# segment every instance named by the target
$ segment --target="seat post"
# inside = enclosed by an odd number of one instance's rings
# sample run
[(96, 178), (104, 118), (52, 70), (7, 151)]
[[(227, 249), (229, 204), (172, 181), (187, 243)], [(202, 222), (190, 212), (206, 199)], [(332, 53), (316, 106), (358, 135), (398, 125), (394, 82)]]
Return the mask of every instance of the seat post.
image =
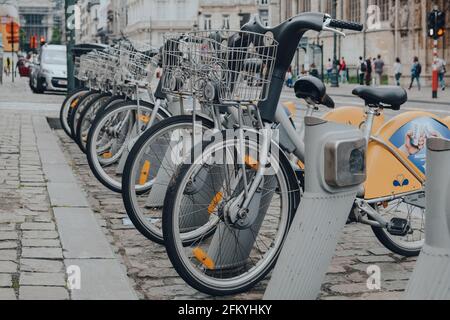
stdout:
[(379, 106), (371, 105), (367, 105), (368, 109), (366, 113), (367, 115), (365, 128), (364, 132), (364, 136), (366, 140), (367, 146), (370, 140), (374, 121), (375, 117), (379, 115)]

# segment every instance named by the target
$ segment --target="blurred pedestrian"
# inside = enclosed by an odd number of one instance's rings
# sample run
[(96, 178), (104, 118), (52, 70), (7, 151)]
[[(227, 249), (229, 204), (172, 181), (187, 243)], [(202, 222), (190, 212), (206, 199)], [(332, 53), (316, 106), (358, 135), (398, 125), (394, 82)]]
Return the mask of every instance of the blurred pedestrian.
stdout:
[(380, 86), (382, 83), (382, 78), (384, 70), (384, 62), (381, 58), (381, 55), (378, 55), (376, 60), (374, 62), (374, 66), (375, 72), (376, 78), (375, 76), (376, 85)]
[(319, 72), (316, 65), (314, 64), (316, 63), (312, 63), (310, 67), (309, 75), (313, 76), (317, 78), (319, 78)]
[(366, 61), (367, 68), (366, 75), (366, 85), (369, 86), (371, 85), (372, 75), (372, 70), (373, 72), (372, 65), (372, 59), (370, 56)]
[(347, 71), (347, 65), (344, 57), (343, 56), (339, 64), (339, 74), (341, 78), (341, 82), (344, 83), (348, 82)]
[(367, 70), (367, 64), (363, 57), (359, 57), (359, 64), (358, 71), (359, 81), (360, 85), (364, 85), (365, 78)]
[(6, 76), (9, 76), (11, 72), (11, 61), (10, 57), (7, 57), (6, 61), (5, 70)]
[(419, 92), (421, 89), (420, 77), (422, 72), (422, 67), (419, 61), (418, 57), (414, 57), (413, 62), (413, 64), (411, 68), (411, 83), (409, 87), (409, 90), (411, 90), (413, 86), (415, 80), (417, 81)]
[(402, 76), (402, 72), (403, 66), (402, 66), (400, 58), (399, 59), (397, 56), (396, 61), (393, 66), (393, 70), (396, 83), (397, 86), (401, 86), (400, 80)]
[(327, 78), (327, 82), (330, 83), (331, 81), (331, 79), (333, 71), (333, 64), (331, 60), (332, 59), (328, 59), (328, 61), (326, 65)]
[(376, 58), (373, 58), (371, 64), (372, 62), (372, 85), (375, 86), (376, 86), (376, 79), (375, 64)]
[(440, 58), (439, 57), (437, 65), (438, 71), (439, 83), (443, 92), (446, 88), (445, 78), (446, 70), (446, 61)]
[(286, 75), (286, 83), (289, 88), (292, 88), (293, 86), (293, 78), (292, 69), (290, 66), (289, 68)]

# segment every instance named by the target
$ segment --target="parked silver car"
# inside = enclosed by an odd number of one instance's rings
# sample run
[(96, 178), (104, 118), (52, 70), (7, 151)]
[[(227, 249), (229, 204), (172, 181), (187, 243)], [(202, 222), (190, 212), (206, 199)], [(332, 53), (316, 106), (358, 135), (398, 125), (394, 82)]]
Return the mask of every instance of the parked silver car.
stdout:
[(48, 45), (46, 44), (41, 47), (38, 58), (31, 68), (30, 79), (30, 86), (34, 93), (42, 93), (45, 91), (67, 91), (67, 69), (66, 46), (60, 45)]

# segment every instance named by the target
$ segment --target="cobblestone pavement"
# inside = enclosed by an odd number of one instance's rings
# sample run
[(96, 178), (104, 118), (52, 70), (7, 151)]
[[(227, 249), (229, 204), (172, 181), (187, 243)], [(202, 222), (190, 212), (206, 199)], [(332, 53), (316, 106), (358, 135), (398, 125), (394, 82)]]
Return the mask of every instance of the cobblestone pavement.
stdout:
[[(122, 219), (127, 216), (120, 196), (109, 191), (96, 180), (90, 170), (85, 157), (74, 143), (59, 129), (58, 135), (68, 160), (85, 191), (88, 195), (88, 200), (91, 206), (101, 220), (110, 240), (122, 257), (128, 270), (128, 275), (132, 278), (141, 297), (147, 299), (201, 299), (208, 298), (187, 286), (177, 275), (170, 263), (162, 246), (157, 245), (146, 239), (131, 227), (123, 226)], [(335, 257), (324, 282), (321, 299), (396, 299), (400, 298), (415, 265), (415, 259), (406, 259), (391, 253), (379, 244), (369, 227), (360, 225), (351, 225), (346, 227), (339, 242)], [(375, 264), (381, 269), (382, 289), (377, 291), (370, 291), (366, 284), (368, 279), (367, 268)], [(227, 297), (235, 299), (261, 299), (268, 280), (250, 292), (234, 297)]]
[[(54, 94), (34, 95), (28, 87), (27, 79), (18, 79), (14, 84), (6, 82), (0, 86), (0, 300), (9, 299), (44, 300), (81, 299), (135, 299), (136, 295), (124, 270), (105, 237), (77, 184), (69, 167), (46, 120), (46, 116), (57, 117), (64, 96)], [(67, 282), (77, 285), (73, 291), (68, 290)], [(66, 270), (70, 270), (70, 276), (66, 277)]]
[(0, 299), (69, 299), (69, 292), (66, 288), (66, 279), (62, 249), (58, 232), (55, 227), (54, 216), (49, 204), (48, 194), (36, 143), (36, 136), (33, 128), (32, 115), (24, 113), (0, 112)]
[[(35, 96), (29, 92), (24, 79), (17, 84), (0, 87), (0, 194), (0, 299), (68, 299), (73, 297), (66, 288), (64, 252), (53, 210), (49, 200), (49, 193), (38, 150), (34, 117), (47, 115), (58, 117), (56, 106), (62, 102), (62, 96)], [(193, 290), (182, 281), (171, 266), (163, 248), (147, 240), (131, 227), (122, 226), (122, 220), (126, 215), (120, 196), (105, 189), (91, 174), (85, 157), (74, 143), (60, 129), (54, 132), (77, 179), (78, 183), (84, 190), (89, 203), (121, 263), (125, 266), (128, 275), (140, 299), (205, 299), (210, 298)], [(377, 242), (369, 227), (358, 225), (346, 226), (339, 242), (335, 257), (323, 285), (321, 299), (396, 299), (400, 297), (415, 264), (415, 259), (404, 259), (387, 251)], [(365, 284), (368, 278), (366, 271), (372, 264), (381, 268), (382, 290), (370, 291)], [(239, 299), (261, 299), (267, 280), (248, 293), (228, 298)], [(16, 103), (22, 105), (16, 109), (10, 107)], [(42, 104), (43, 109), (35, 108)]]

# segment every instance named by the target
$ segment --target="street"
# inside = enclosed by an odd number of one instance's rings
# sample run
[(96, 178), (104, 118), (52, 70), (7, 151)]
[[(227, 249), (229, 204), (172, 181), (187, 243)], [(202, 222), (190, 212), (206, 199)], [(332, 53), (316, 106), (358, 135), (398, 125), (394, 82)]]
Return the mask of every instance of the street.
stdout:
[[(132, 227), (123, 224), (126, 213), (120, 196), (105, 189), (91, 173), (84, 154), (63, 131), (50, 128), (46, 118), (58, 118), (60, 106), (65, 96), (56, 94), (37, 95), (30, 92), (25, 77), (13, 83), (6, 82), (0, 89), (0, 299), (158, 299), (213, 299), (192, 289), (177, 275), (168, 259), (164, 248), (147, 240)], [(378, 242), (368, 226), (354, 224), (346, 226), (340, 238), (334, 258), (322, 287), (321, 299), (400, 299), (415, 264), (416, 258), (406, 259), (391, 253)], [(402, 112), (419, 108), (446, 116), (450, 115), (450, 96), (447, 90), (436, 103), (426, 103), (425, 95), (432, 94), (425, 88), (422, 93), (413, 92), (409, 95), (414, 101), (408, 103)], [(338, 106), (349, 105), (361, 106), (361, 101), (350, 96), (351, 86), (345, 86), (339, 89), (330, 89), (330, 95), (335, 99)], [(237, 300), (261, 299), (267, 283), (267, 279), (250, 292), (227, 298)], [(370, 276), (367, 269), (372, 266), (379, 266), (381, 274), (381, 289), (374, 289), (367, 285)], [(81, 288), (68, 289), (65, 282), (73, 280), (69, 271), (74, 265), (81, 268)], [(293, 91), (286, 89), (282, 97), (283, 101), (294, 101), (301, 111), (303, 102), (294, 98)], [(298, 112), (296, 122), (302, 121), (302, 112)], [(387, 112), (389, 118), (395, 112)]]
[[(400, 112), (415, 111), (424, 111), (433, 113), (441, 117), (445, 117), (450, 116), (450, 91), (448, 90), (438, 92), (438, 99), (431, 99), (431, 88), (424, 88), (420, 91), (414, 88), (408, 92), (408, 97), (409, 101), (403, 106), (399, 112), (395, 112), (390, 110), (385, 110), (385, 113), (388, 119), (394, 116)], [(332, 98), (336, 104), (337, 107), (348, 106), (364, 106), (364, 102), (356, 97), (352, 95), (352, 91), (357, 85), (341, 84), (339, 88), (333, 88), (328, 85), (327, 88), (327, 92)], [(294, 89), (290, 89), (286, 88), (282, 95), (282, 101), (296, 101), (297, 105), (305, 103), (295, 98)]]

